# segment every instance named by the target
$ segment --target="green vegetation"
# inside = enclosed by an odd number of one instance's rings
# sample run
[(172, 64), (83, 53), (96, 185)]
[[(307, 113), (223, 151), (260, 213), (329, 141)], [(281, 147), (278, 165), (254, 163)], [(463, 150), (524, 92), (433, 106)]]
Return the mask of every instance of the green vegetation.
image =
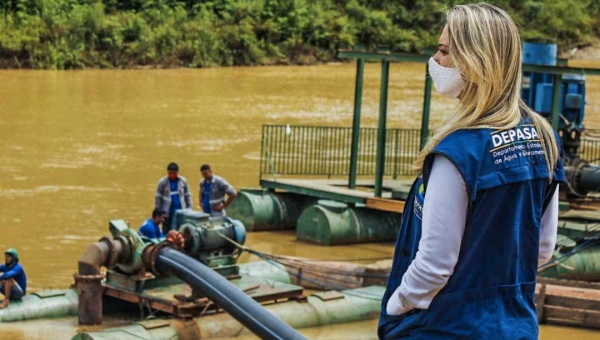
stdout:
[[(439, 21), (445, 8), (464, 1), (442, 0), (0, 0), (0, 68), (74, 69), (91, 67), (110, 68), (124, 68), (142, 66), (185, 67), (206, 67), (224, 65), (304, 64), (329, 61), (335, 58), (337, 50), (360, 44), (372, 49), (384, 44), (396, 51), (416, 52), (425, 47), (435, 46), (440, 29)], [(523, 38), (556, 41), (564, 50), (600, 34), (600, 0), (498, 0), (490, 2), (509, 10), (521, 27)]]

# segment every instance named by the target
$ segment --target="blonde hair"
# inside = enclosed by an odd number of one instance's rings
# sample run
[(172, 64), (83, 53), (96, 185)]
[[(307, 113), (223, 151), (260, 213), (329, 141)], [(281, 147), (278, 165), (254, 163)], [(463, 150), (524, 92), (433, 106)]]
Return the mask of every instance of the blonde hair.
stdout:
[(555, 135), (551, 126), (544, 118), (528, 108), (521, 99), (522, 57), (520, 37), (516, 25), (506, 12), (494, 6), (484, 3), (465, 5), (458, 5), (449, 10), (446, 15), (446, 26), (449, 36), (449, 54), (452, 66), (458, 68), (467, 85), (459, 96), (460, 101), (456, 109), (456, 113), (427, 143), (415, 161), (415, 169), (422, 170), (425, 159), (444, 138), (456, 130), (488, 128), (495, 129), (508, 129), (517, 126), (523, 118), (522, 113), (530, 117), (538, 133), (551, 178), (559, 156)]

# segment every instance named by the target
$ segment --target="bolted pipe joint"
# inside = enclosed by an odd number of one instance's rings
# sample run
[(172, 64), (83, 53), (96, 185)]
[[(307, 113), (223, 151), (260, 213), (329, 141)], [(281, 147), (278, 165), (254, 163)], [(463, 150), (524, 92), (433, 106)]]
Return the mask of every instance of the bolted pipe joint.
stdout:
[(104, 289), (101, 282), (104, 278), (104, 275), (100, 274), (94, 275), (79, 275), (75, 274), (74, 278), (78, 293), (78, 309), (79, 325), (97, 325), (102, 324), (102, 297)]
[(105, 278), (99, 269), (102, 267), (112, 268), (118, 263), (129, 258), (132, 247), (130, 242), (126, 238), (118, 237), (115, 239), (104, 237), (97, 242), (88, 247), (79, 261), (78, 268), (78, 274), (74, 275), (75, 284), (78, 292), (78, 306), (79, 324), (84, 325), (97, 325), (102, 323), (102, 295), (104, 290), (101, 282)]
[(158, 255), (161, 250), (165, 248), (171, 248), (176, 249), (172, 243), (166, 242), (160, 242), (162, 243), (147, 245), (149, 246), (145, 247), (142, 253), (142, 260), (144, 268), (149, 272), (158, 277), (163, 277), (167, 275), (161, 272), (156, 266)]

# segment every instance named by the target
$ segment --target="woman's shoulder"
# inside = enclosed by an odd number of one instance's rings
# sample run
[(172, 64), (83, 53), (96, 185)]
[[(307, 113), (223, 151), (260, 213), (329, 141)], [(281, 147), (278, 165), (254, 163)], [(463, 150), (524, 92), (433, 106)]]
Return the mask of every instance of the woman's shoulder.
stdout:
[(457, 148), (462, 150), (469, 149), (479, 149), (488, 147), (488, 142), (492, 140), (494, 130), (486, 128), (480, 128), (476, 129), (461, 129), (452, 132), (443, 138), (437, 145), (436, 150), (448, 148)]

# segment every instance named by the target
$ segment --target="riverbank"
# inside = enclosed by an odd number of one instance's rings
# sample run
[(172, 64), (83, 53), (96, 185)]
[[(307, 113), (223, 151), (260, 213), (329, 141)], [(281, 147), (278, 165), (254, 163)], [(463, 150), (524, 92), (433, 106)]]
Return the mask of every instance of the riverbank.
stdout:
[[(303, 65), (336, 61), (337, 50), (353, 48), (357, 43), (371, 50), (383, 45), (400, 52), (416, 52), (428, 47), (436, 46), (441, 27), (440, 20), (445, 9), (455, 4), (453, 0), (431, 2), (423, 0), (401, 2), (390, 0), (367, 2), (356, 0), (341, 2), (330, 0), (288, 0), (284, 1), (262, 0), (239, 1), (234, 0), (55, 0), (14, 0), (0, 2), (0, 68), (11, 69), (158, 68), (201, 68), (221, 66)], [(558, 43), (561, 51), (570, 51), (575, 46), (584, 46), (600, 33), (600, 5), (595, 2), (571, 0), (557, 2), (540, 0), (533, 0), (521, 5), (515, 5), (507, 0), (490, 1), (506, 8), (520, 26), (523, 40), (550, 41)], [(567, 12), (569, 16), (560, 15)]]

